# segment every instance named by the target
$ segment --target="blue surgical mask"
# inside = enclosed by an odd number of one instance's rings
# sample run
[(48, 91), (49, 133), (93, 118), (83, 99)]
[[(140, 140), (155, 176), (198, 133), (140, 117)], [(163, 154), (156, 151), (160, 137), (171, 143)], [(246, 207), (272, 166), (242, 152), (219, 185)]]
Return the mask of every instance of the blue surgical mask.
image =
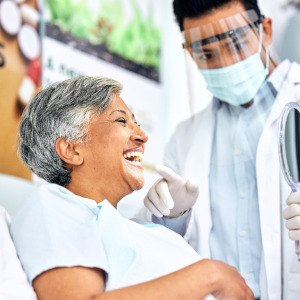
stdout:
[(252, 100), (258, 91), (265, 79), (268, 73), (268, 66), (269, 56), (267, 50), (267, 66), (266, 69), (260, 57), (260, 49), (257, 53), (237, 63), (226, 67), (214, 69), (198, 69), (206, 81), (208, 90), (217, 98), (230, 104), (237, 106), (245, 104)]

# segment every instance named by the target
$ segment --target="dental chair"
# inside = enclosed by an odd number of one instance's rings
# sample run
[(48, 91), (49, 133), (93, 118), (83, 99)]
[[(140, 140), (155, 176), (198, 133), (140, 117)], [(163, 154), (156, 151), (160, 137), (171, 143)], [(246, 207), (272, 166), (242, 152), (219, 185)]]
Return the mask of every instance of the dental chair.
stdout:
[(4, 174), (0, 174), (0, 299), (15, 300), (19, 299), (26, 300), (37, 300), (34, 290), (28, 282), (19, 260), (12, 240), (9, 232), (10, 216), (14, 215), (27, 197), (34, 187), (34, 185), (30, 182), (20, 178)]

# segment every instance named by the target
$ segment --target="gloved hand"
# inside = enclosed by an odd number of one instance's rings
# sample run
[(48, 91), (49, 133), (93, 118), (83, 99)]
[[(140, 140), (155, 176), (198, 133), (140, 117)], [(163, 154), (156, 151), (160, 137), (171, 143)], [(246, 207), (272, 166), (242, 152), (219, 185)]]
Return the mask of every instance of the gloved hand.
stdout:
[(156, 167), (157, 172), (164, 178), (160, 179), (151, 187), (144, 200), (144, 204), (156, 217), (160, 217), (164, 216), (173, 217), (179, 216), (181, 213), (191, 208), (195, 203), (197, 199), (199, 192), (198, 185), (182, 178), (182, 177), (166, 166), (161, 165)]
[(283, 215), (286, 221), (285, 227), (289, 230), (289, 238), (292, 240), (300, 240), (300, 192), (295, 192), (290, 194), (286, 201), (288, 205), (288, 207), (284, 210)]

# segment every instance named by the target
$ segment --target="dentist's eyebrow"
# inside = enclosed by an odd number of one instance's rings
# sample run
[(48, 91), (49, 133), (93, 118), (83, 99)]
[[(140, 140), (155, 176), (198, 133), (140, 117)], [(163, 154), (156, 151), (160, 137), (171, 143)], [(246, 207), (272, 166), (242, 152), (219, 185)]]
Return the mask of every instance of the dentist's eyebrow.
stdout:
[[(126, 117), (127, 115), (126, 111), (122, 110), (118, 110), (120, 109), (116, 110), (115, 110), (110, 113), (110, 115), (111, 115), (116, 112), (118, 112), (124, 114)], [(135, 119), (135, 117), (133, 113), (131, 116), (131, 117), (134, 121)]]

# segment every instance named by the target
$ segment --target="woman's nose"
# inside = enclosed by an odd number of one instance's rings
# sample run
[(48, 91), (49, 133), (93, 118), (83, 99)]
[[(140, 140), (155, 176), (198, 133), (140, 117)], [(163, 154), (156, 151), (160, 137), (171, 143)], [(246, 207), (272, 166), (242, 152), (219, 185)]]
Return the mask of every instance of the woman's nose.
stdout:
[(135, 141), (136, 143), (136, 141), (143, 144), (147, 142), (148, 141), (148, 137), (146, 133), (139, 127), (137, 126), (133, 132), (131, 136), (131, 140)]

